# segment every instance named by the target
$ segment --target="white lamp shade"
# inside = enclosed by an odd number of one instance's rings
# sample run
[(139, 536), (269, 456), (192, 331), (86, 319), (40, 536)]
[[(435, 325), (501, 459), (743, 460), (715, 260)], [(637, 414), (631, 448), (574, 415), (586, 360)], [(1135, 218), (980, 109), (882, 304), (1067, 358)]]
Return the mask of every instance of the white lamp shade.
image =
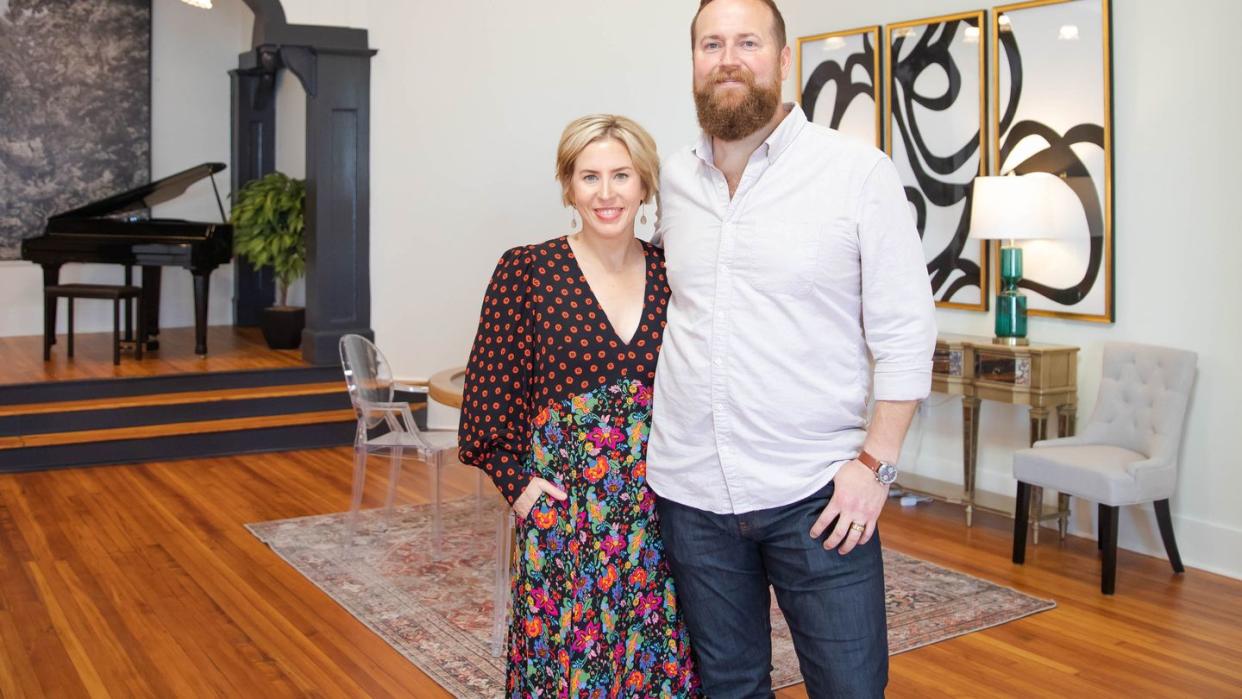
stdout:
[(980, 240), (1002, 239), (1021, 240), (1054, 238), (1061, 237), (1055, 210), (1058, 203), (1064, 200), (1057, 188), (1069, 190), (1056, 176), (1047, 173), (1038, 172), (1017, 176), (977, 177), (974, 181), (969, 238)]
[(181, 1), (196, 8), (207, 9), (212, 9), (212, 0), (183, 0)]

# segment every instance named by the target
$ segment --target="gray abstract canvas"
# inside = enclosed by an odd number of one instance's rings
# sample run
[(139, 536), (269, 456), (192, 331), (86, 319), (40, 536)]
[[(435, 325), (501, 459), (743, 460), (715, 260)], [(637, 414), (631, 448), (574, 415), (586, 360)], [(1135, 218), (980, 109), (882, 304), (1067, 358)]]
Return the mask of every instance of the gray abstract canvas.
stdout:
[(151, 0), (0, 0), (0, 259), (17, 259), (21, 240), (41, 233), (48, 216), (150, 181), (150, 60)]

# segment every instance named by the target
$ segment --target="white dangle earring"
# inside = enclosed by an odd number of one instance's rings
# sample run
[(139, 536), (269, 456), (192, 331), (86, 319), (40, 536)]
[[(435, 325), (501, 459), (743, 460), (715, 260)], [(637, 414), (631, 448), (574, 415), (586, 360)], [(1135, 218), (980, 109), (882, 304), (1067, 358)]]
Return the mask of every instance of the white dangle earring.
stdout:
[(571, 227), (575, 232), (579, 226), (578, 222), (576, 206), (571, 206)]
[(645, 211), (645, 201), (641, 206), (641, 214), (640, 223), (644, 225), (647, 224), (647, 219)]

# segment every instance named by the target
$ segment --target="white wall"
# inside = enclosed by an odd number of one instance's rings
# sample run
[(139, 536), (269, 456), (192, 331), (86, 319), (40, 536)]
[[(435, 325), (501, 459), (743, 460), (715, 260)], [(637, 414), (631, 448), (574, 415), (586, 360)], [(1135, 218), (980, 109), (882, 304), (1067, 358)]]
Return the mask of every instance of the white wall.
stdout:
[(665, 152), (694, 137), (696, 127), (689, 89), (687, 20), (661, 0), (627, 2), (623, 11), (601, 12), (593, 3), (553, 0), (537, 3), (491, 3), (484, 12), (476, 3), (373, 3), (370, 7), (370, 41), (380, 51), (373, 61), (372, 144), (372, 274), (373, 326), (402, 374), (426, 376), (440, 368), (464, 363), (473, 336), (483, 289), (500, 254), (510, 246), (545, 240), (570, 231), (570, 211), (560, 205), (560, 189), (554, 178), (555, 147), (561, 131), (570, 120), (591, 112), (621, 112), (650, 128)]
[[(378, 0), (336, 8), (323, 0), (284, 0), (290, 21), (366, 26), (379, 53), (374, 62), (372, 134), (372, 280), (374, 329), (400, 376), (416, 377), (465, 362), (484, 286), (496, 259), (506, 247), (560, 235), (570, 228), (551, 173), (556, 139), (567, 120), (588, 112), (613, 111), (633, 116), (651, 130), (665, 155), (691, 142), (697, 133), (690, 91), (688, 24), (695, 4), (640, 0), (604, 11), (592, 3), (552, 0), (532, 4), (390, 3)], [(1233, 365), (1229, 350), (1242, 342), (1242, 316), (1231, 306), (1242, 298), (1242, 286), (1231, 265), (1242, 258), (1242, 239), (1231, 231), (1225, 212), (1238, 187), (1240, 93), (1219, 83), (1222, 67), (1232, 66), (1232, 32), (1242, 21), (1242, 4), (1229, 0), (1170, 3), (1114, 0), (1114, 35), (1117, 322), (1110, 326), (1032, 317), (1030, 334), (1035, 340), (1080, 345), (1080, 414), (1085, 421), (1093, 407), (1103, 343), (1112, 340), (1157, 343), (1194, 350), (1200, 354), (1200, 378), (1189, 419), (1180, 488), (1172, 507), (1186, 563), (1242, 578), (1242, 470), (1231, 438), (1238, 422), (1231, 403), (1242, 394), (1242, 372)], [(782, 0), (790, 38), (865, 25), (914, 19), (980, 7), (970, 0), (874, 0), (864, 3)], [(960, 479), (960, 401), (934, 396), (907, 444), (907, 469), (946, 479)], [(1028, 426), (1023, 409), (985, 403), (981, 433), (980, 488), (1011, 493), (1010, 453), (1026, 444)], [(1122, 517), (1121, 546), (1163, 555), (1150, 508), (1129, 508)], [(991, 335), (992, 316), (941, 309), (937, 317), (942, 331)], [(1075, 501), (1074, 530), (1090, 534), (1094, 507)], [(791, 99), (796, 89), (792, 75), (784, 94)]]
[[(249, 48), (252, 14), (240, 0), (216, 0), (214, 9), (206, 13), (176, 0), (154, 0), (152, 4), (152, 105), (151, 164), (153, 180), (207, 161), (230, 163), (230, 86), (227, 71), (237, 66), (237, 55)], [(0, 262), (0, 298), (7, 299), (0, 311), (0, 336), (42, 335), (42, 275), (40, 267), (24, 261)], [(161, 328), (193, 326), (193, 302), (191, 274), (179, 268), (164, 268), (162, 281)], [(153, 216), (213, 222), (221, 220), (210, 182), (204, 180), (178, 199), (154, 208)], [(209, 324), (232, 323), (232, 266), (224, 265), (212, 275), (209, 308)], [(62, 267), (61, 282), (120, 283), (124, 277), (120, 267), (113, 265), (73, 265)], [(111, 330), (112, 316), (109, 304), (78, 303), (74, 329), (82, 332)], [(230, 173), (226, 170), (215, 176), (227, 214)], [(64, 331), (66, 315), (59, 313), (60, 332)], [(135, 283), (141, 278), (135, 269)]]

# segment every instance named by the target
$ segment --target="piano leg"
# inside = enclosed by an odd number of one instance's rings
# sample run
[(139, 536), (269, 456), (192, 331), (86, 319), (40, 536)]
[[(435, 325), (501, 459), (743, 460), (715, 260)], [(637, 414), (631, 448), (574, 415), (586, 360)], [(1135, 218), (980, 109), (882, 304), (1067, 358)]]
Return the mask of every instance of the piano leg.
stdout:
[(206, 343), (207, 318), (210, 272), (193, 272), (194, 288), (195, 320), (195, 354), (203, 355), (207, 354)]
[[(57, 303), (56, 299), (52, 299), (49, 305), (45, 300), (45, 327), (50, 327), (50, 344), (56, 344), (56, 339), (55, 335), (57, 312)], [(43, 274), (43, 281), (45, 289), (50, 286), (58, 285), (59, 279), (60, 264), (46, 264), (42, 264)]]
[[(125, 328), (124, 341), (129, 342), (134, 341), (133, 330), (132, 300), (127, 297), (124, 301)], [(132, 286), (133, 282), (133, 271), (131, 265), (125, 265), (124, 282), (124, 286)]]
[(160, 298), (162, 268), (158, 266), (144, 265), (142, 269), (142, 298), (139, 304), (139, 312), (144, 314), (145, 324), (145, 336), (141, 339), (146, 341), (148, 350), (156, 350), (160, 347), (156, 337), (159, 333), (159, 320)]

